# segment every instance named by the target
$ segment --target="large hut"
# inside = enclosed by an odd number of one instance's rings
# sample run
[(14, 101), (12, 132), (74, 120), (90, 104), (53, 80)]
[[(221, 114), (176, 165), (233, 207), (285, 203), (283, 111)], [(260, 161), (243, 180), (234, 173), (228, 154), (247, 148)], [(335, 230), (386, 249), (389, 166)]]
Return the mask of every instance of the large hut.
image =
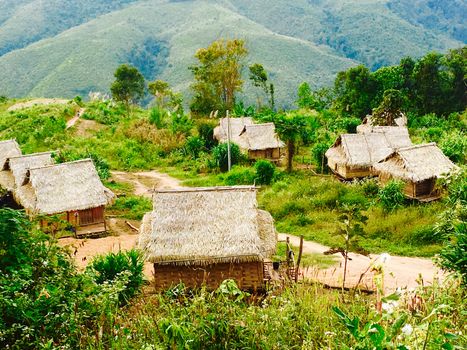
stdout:
[(396, 149), (412, 145), (408, 132), (406, 128), (398, 128), (389, 132), (389, 131), (382, 129), (377, 132), (354, 134), (344, 134), (340, 136), (329, 150), (325, 154), (328, 160), (328, 166), (336, 175), (344, 179), (362, 178), (371, 175), (371, 166), (388, 156)]
[(219, 124), (214, 131), (214, 137), (220, 142), (227, 142), (228, 138), (229, 122), (230, 124), (230, 141), (238, 145), (243, 152), (247, 153), (250, 160), (263, 159), (267, 159), (276, 162), (280, 160), (281, 154), (281, 150), (285, 145), (279, 138), (275, 131), (275, 127), (273, 123), (254, 124), (252, 118), (245, 117), (243, 118), (225, 118), (221, 119)]
[(9, 191), (14, 192), (15, 188), (22, 185), (26, 176), (27, 171), (32, 168), (34, 168), (51, 165), (55, 162), (52, 157), (52, 152), (43, 152), (41, 153), (37, 153), (11, 157), (7, 158), (2, 169), (0, 171), (0, 185)]
[[(106, 227), (104, 211), (106, 206), (112, 201), (114, 194), (103, 185), (91, 158), (72, 162), (34, 168), (27, 170), (23, 183), (15, 189), (14, 195), (17, 201), (25, 208), (27, 213), (32, 216), (41, 215), (57, 215), (64, 220), (68, 221), (77, 235), (102, 233), (106, 231)], [(45, 226), (50, 224), (46, 219), (41, 223)]]
[(0, 141), (0, 188), (6, 191), (12, 191), (13, 185), (12, 177), (9, 176), (10, 174), (3, 171), (7, 162), (10, 157), (14, 157), (21, 156), (22, 152), (16, 140), (12, 139), (13, 140), (6, 140)]
[[(374, 118), (372, 115), (368, 115), (363, 119), (362, 124), (358, 125), (356, 129), (357, 133), (365, 133), (372, 132), (375, 128), (376, 130), (380, 127), (379, 126), (375, 124)], [(400, 127), (401, 128), (406, 128), (407, 126), (407, 118), (404, 113), (403, 115), (402, 112), (399, 117), (395, 118), (394, 121), (393, 125), (388, 126), (394, 128)]]
[(430, 143), (402, 148), (395, 151), (373, 166), (373, 172), (378, 175), (381, 183), (386, 183), (392, 179), (397, 179), (405, 182), (404, 193), (408, 198), (423, 200), (429, 200), (438, 198), (439, 196), (435, 189), (436, 179), (458, 168), (457, 166), (449, 160), (437, 146), (435, 143)]
[(154, 264), (155, 285), (157, 289), (164, 289), (182, 282), (187, 286), (192, 288), (204, 285), (211, 289), (215, 288), (225, 279), (234, 279), (241, 289), (261, 289), (264, 285), (264, 260), (271, 256), (275, 251), (277, 239), (272, 217), (269, 213), (258, 209), (255, 187), (237, 186), (232, 187), (192, 188), (156, 192), (153, 199), (154, 209), (151, 213), (146, 214), (141, 225), (139, 245), (145, 253), (147, 259)]

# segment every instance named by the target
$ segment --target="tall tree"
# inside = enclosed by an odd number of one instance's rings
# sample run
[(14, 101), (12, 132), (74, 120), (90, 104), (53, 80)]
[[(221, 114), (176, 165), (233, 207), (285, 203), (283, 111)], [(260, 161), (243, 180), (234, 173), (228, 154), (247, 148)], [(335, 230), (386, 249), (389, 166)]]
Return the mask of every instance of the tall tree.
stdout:
[(298, 98), (296, 102), (300, 108), (306, 108), (318, 111), (321, 111), (330, 107), (332, 100), (332, 93), (330, 89), (326, 88), (322, 88), (313, 92), (307, 82), (303, 82), (298, 89)]
[(157, 108), (164, 109), (171, 108), (176, 111), (180, 110), (182, 107), (182, 98), (181, 94), (173, 92), (170, 87), (168, 83), (162, 80), (156, 80), (149, 83), (148, 88), (149, 92), (155, 97)]
[[(269, 96), (269, 106), (271, 110), (274, 110), (275, 99), (274, 98), (274, 84), (269, 81), (268, 75), (264, 67), (260, 63), (255, 63), (249, 67), (249, 77), (255, 87), (261, 88), (265, 93), (265, 94)], [(260, 100), (258, 100), (258, 108), (262, 107), (261, 106)]]
[(383, 99), (381, 103), (378, 107), (373, 110), (373, 122), (375, 125), (390, 126), (395, 126), (396, 124), (395, 120), (398, 118), (404, 116), (401, 110), (405, 104), (405, 100), (403, 94), (398, 90), (393, 89), (389, 89), (384, 92)]
[(292, 113), (288, 113), (286, 114), (278, 114), (273, 118), (276, 128), (278, 134), (281, 139), (286, 142), (287, 148), (287, 171), (291, 172), (293, 168), (293, 158), (295, 154), (297, 142), (306, 134), (306, 130), (308, 126), (307, 122), (306, 117), (300, 114)]
[(200, 49), (196, 53), (194, 57), (198, 59), (199, 64), (189, 68), (192, 72), (196, 82), (191, 86), (194, 93), (193, 101), (190, 106), (193, 112), (208, 113), (215, 109), (223, 111), (232, 109), (235, 102), (235, 94), (241, 90), (244, 82), (241, 77), (241, 73), (244, 66), (243, 60), (246, 56), (248, 52), (245, 46), (245, 42), (239, 39), (229, 40), (220, 39), (212, 43), (209, 47)]
[(112, 84), (110, 89), (113, 97), (116, 101), (124, 102), (128, 115), (130, 112), (130, 105), (137, 102), (144, 96), (145, 80), (142, 74), (135, 67), (125, 64), (118, 67), (114, 74), (116, 80)]
[(368, 69), (365, 66), (361, 65), (343, 72), (339, 72), (335, 81), (335, 85), (334, 90), (336, 97), (334, 102), (336, 110), (345, 115), (361, 118), (365, 117), (371, 110), (372, 102), (375, 95), (376, 85), (373, 77)]

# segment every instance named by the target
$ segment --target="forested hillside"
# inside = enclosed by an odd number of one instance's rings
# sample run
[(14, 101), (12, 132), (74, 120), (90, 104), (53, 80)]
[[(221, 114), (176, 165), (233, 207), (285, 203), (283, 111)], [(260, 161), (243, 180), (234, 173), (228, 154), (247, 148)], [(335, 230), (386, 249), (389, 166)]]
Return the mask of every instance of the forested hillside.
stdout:
[[(149, 81), (158, 78), (166, 80), (177, 90), (187, 94), (191, 76), (187, 67), (194, 63), (193, 52), (220, 37), (238, 37), (246, 40), (250, 53), (249, 63), (260, 62), (265, 66), (275, 84), (278, 106), (290, 105), (295, 99), (296, 86), (303, 81), (308, 81), (313, 88), (331, 84), (337, 72), (362, 63), (373, 69), (389, 64), (396, 64), (404, 56), (421, 56), (432, 49), (443, 52), (450, 48), (461, 46), (465, 41), (465, 26), (462, 16), (462, 2), (448, 2), (418, 1), (416, 7), (403, 0), (340, 1), (334, 0), (299, 0), (292, 3), (284, 0), (264, 1), (225, 0), (219, 1), (160, 1), (130, 0), (108, 1), (7, 0), (0, 2), (0, 94), (12, 97), (27, 96), (64, 96), (86, 95), (90, 91), (107, 91), (114, 71), (119, 64), (128, 62), (136, 66)], [(252, 86), (245, 86), (246, 95), (251, 95)]]

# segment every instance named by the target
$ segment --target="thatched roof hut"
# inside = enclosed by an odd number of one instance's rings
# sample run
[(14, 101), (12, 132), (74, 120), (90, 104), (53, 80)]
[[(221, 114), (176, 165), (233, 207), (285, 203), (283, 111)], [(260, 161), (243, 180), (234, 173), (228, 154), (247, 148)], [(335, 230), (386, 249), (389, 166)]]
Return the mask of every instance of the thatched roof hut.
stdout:
[(24, 183), (27, 172), (29, 169), (51, 165), (55, 162), (52, 157), (52, 152), (45, 152), (41, 153), (37, 153), (13, 157), (8, 158), (5, 163), (3, 168), (0, 172), (0, 185), (4, 187), (9, 191), (13, 191), (15, 187), (20, 186)]
[[(229, 277), (239, 279), (239, 284), (244, 287), (261, 287), (263, 280), (262, 261), (271, 256), (275, 251), (277, 239), (272, 217), (269, 213), (258, 209), (255, 187), (237, 186), (235, 187), (191, 188), (176, 190), (159, 191), (154, 194), (154, 211), (145, 215), (140, 231), (139, 245), (143, 250), (148, 260), (155, 264), (156, 284), (163, 287), (178, 283), (182, 280), (185, 284), (193, 286), (202, 284), (204, 282), (213, 287)], [(195, 271), (200, 268), (211, 273), (209, 279)]]
[(4, 165), (8, 158), (12, 157), (19, 156), (22, 154), (21, 150), (18, 144), (15, 139), (10, 139), (12, 140), (6, 140), (0, 141), (0, 169), (3, 169)]
[[(361, 133), (372, 132), (374, 128), (377, 128), (378, 126), (374, 124), (374, 119), (372, 115), (367, 115), (363, 120), (361, 125), (357, 126), (357, 133)], [(394, 120), (394, 125), (389, 126), (391, 127), (399, 127), (406, 128), (407, 126), (407, 118), (405, 114), (401, 113), (401, 116), (395, 119)]]
[(416, 145), (396, 150), (379, 162), (373, 165), (373, 172), (379, 176), (381, 182), (385, 183), (391, 179), (399, 179), (407, 184), (404, 191), (406, 195), (412, 198), (418, 198), (433, 195), (434, 188), (436, 179), (459, 168), (445, 156), (435, 143)]
[(221, 118), (219, 121), (219, 125), (214, 128), (214, 137), (217, 141), (222, 142), (227, 142), (228, 136), (228, 123), (230, 123), (230, 135), (232, 142), (238, 143), (234, 139), (238, 138), (246, 125), (253, 125), (254, 123), (252, 117), (240, 117), (238, 118)]
[(47, 215), (83, 210), (105, 206), (111, 201), (114, 196), (112, 192), (103, 186), (96, 169), (91, 159), (86, 159), (77, 161), (29, 169), (26, 174), (24, 182), (15, 192), (18, 201), (26, 210), (32, 214), (49, 214)]
[(328, 165), (333, 172), (346, 179), (358, 177), (364, 177), (370, 175), (371, 166), (388, 156), (396, 149), (412, 145), (407, 129), (403, 128), (398, 128), (397, 132), (394, 131), (388, 132), (382, 128), (377, 132), (357, 134), (344, 134), (338, 137), (335, 143), (325, 154), (328, 160)]
[[(274, 123), (254, 124), (252, 118), (247, 117), (245, 118), (230, 118), (230, 138), (231, 142), (237, 144), (241, 150), (248, 153), (250, 159), (267, 158), (265, 159), (278, 160), (280, 157), (280, 149), (284, 147), (285, 145), (279, 138), (275, 131), (275, 127)], [(228, 128), (228, 122), (227, 118), (220, 119), (220, 124), (214, 129), (214, 137), (220, 142), (227, 142)]]

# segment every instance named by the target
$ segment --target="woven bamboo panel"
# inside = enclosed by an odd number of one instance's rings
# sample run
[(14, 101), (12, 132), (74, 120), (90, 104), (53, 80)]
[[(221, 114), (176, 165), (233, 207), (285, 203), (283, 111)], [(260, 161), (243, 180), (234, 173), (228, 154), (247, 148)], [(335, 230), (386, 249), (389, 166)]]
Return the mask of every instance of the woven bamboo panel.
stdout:
[(247, 289), (256, 290), (263, 287), (263, 269), (262, 262), (246, 262), (244, 263), (221, 263), (204, 266), (188, 266), (166, 265), (154, 264), (155, 288), (158, 290), (167, 289), (182, 282), (189, 288), (196, 288), (204, 285), (209, 289), (216, 289), (224, 279), (234, 279), (240, 289)]

